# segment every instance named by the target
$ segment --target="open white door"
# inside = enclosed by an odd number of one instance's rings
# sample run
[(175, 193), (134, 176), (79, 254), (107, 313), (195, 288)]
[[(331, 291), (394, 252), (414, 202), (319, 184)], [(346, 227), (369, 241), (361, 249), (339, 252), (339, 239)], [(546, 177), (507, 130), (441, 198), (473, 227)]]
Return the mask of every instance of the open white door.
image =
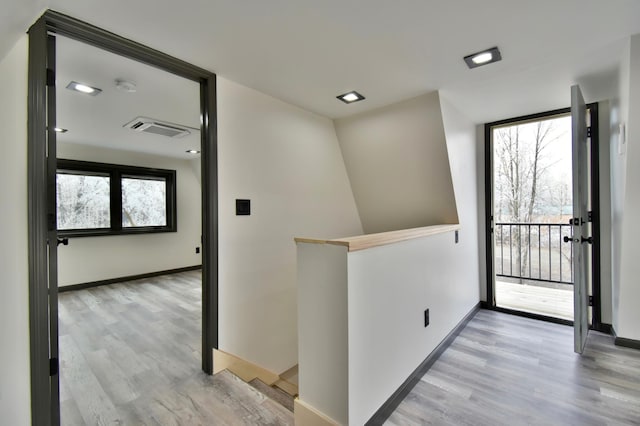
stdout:
[(589, 249), (588, 245), (591, 241), (589, 234), (588, 214), (589, 194), (589, 182), (588, 175), (589, 171), (588, 156), (587, 152), (588, 148), (587, 112), (586, 105), (578, 85), (573, 85), (571, 90), (572, 137), (573, 187), (573, 242), (574, 248), (573, 253), (574, 289), (574, 349), (576, 353), (582, 353), (586, 342), (588, 331), (588, 297), (589, 269)]

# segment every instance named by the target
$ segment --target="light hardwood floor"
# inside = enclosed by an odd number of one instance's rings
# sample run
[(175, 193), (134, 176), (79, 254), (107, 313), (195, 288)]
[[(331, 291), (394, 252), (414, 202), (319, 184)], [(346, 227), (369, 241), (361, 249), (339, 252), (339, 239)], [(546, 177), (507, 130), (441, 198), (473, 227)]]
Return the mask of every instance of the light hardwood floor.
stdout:
[(387, 421), (388, 425), (538, 425), (640, 425), (640, 351), (614, 346), (612, 336), (590, 331), (585, 353), (581, 356), (573, 353), (573, 341), (572, 328), (491, 311), (481, 310), (430, 369)]
[[(293, 425), (292, 413), (228, 372), (209, 377), (200, 371), (200, 273), (196, 271), (60, 294), (61, 409), (63, 425)], [(591, 331), (584, 356), (572, 353), (572, 328), (489, 311), (480, 311), (387, 421), (391, 425), (640, 425), (640, 351), (612, 346), (612, 337)]]
[(60, 339), (61, 425), (286, 425), (293, 424), (292, 413), (227, 371), (209, 377), (201, 371), (200, 341), (201, 323), (201, 279), (200, 270), (60, 294), (59, 305)]

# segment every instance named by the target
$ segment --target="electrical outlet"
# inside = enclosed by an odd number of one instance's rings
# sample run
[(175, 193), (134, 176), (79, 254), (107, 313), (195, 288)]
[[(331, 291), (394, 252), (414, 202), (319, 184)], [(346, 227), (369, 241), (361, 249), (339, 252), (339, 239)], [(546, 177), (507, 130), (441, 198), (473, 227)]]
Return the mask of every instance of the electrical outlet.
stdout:
[(198, 254), (200, 253), (200, 247), (196, 247), (195, 249), (195, 253)]
[(429, 309), (425, 309), (424, 314), (424, 327), (427, 327), (429, 325), (430, 321), (429, 313)]

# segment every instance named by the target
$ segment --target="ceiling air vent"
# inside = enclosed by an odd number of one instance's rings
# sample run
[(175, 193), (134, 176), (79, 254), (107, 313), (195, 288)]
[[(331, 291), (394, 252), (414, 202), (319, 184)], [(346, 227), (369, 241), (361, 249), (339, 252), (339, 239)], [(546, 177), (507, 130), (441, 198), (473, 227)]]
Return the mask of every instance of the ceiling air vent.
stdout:
[(138, 117), (123, 126), (123, 127), (131, 129), (138, 132), (142, 132), (160, 135), (175, 138), (180, 138), (190, 134), (191, 132), (188, 127), (149, 118), (145, 117)]

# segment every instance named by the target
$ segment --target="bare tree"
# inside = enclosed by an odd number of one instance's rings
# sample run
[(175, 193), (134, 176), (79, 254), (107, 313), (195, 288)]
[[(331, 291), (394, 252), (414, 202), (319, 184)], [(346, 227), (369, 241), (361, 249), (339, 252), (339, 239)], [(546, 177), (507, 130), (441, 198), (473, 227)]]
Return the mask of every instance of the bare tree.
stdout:
[[(495, 166), (496, 204), (499, 208), (496, 214), (498, 221), (522, 224), (530, 223), (539, 207), (540, 197), (540, 185), (546, 181), (542, 177), (553, 162), (544, 155), (547, 146), (559, 138), (554, 131), (554, 122), (549, 120), (533, 123), (533, 131), (531, 136), (525, 135), (524, 128), (527, 124), (511, 126), (498, 129), (494, 132)], [(509, 235), (510, 243), (516, 247), (515, 253), (515, 259), (510, 259), (519, 270), (519, 275), (524, 277), (528, 267), (529, 241), (529, 232), (525, 232), (526, 227), (516, 225), (510, 231)]]
[(61, 230), (73, 229), (104, 228), (110, 226), (109, 193), (109, 177), (59, 173), (56, 180), (57, 210), (57, 227)]

